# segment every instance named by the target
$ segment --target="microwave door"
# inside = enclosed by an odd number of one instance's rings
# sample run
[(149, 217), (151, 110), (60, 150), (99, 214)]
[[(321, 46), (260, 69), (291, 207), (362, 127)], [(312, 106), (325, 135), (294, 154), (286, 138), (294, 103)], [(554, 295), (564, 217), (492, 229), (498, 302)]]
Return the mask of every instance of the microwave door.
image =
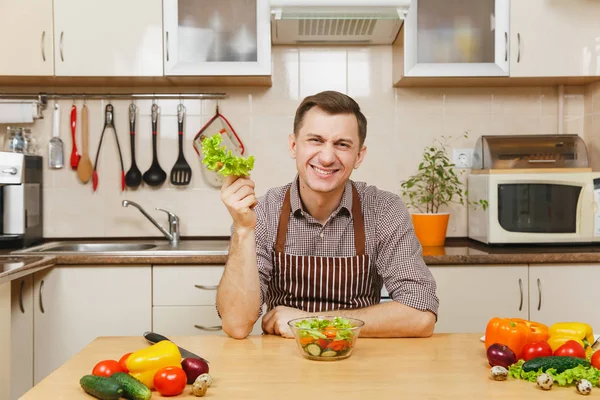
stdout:
[(498, 217), (500, 225), (507, 231), (521, 233), (576, 233), (577, 213), (577, 207), (583, 187), (570, 185), (541, 183), (512, 183), (510, 184), (500, 184), (498, 190)]

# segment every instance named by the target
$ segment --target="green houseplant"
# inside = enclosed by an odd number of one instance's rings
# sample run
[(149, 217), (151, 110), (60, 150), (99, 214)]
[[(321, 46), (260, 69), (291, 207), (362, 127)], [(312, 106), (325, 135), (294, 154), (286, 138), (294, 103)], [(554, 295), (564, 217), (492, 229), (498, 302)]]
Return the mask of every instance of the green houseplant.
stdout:
[[(451, 161), (448, 155), (449, 141), (451, 137), (441, 136), (441, 139), (435, 138), (433, 143), (424, 149), (422, 160), (418, 167), (418, 172), (401, 183), (401, 192), (406, 204), (409, 209), (416, 210), (412, 215), (416, 235), (423, 246), (442, 246), (445, 241), (447, 227), (450, 213), (439, 213), (440, 209), (452, 203), (476, 207), (481, 206), (485, 209), (488, 202), (484, 200), (468, 201), (468, 193), (459, 177), (466, 171), (455, 172), (455, 165)], [(467, 138), (469, 132), (465, 132), (462, 137)]]

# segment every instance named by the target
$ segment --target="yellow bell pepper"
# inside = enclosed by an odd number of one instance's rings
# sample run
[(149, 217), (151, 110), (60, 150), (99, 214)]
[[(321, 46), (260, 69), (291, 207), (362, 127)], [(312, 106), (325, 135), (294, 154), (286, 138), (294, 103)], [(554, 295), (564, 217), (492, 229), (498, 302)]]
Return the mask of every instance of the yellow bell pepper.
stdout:
[(150, 389), (154, 389), (154, 383), (153, 383), (155, 372), (164, 367), (173, 366), (181, 367), (181, 361), (182, 357), (178, 348), (175, 344), (167, 340), (163, 340), (149, 347), (137, 351), (133, 353), (127, 358), (126, 365), (129, 371), (130, 375), (139, 380)]
[(581, 344), (585, 349), (593, 344), (594, 340), (593, 332), (592, 328), (589, 324), (577, 322), (560, 322), (552, 325), (549, 329), (549, 337), (548, 342), (552, 349), (554, 351), (564, 343), (570, 340), (574, 340)]

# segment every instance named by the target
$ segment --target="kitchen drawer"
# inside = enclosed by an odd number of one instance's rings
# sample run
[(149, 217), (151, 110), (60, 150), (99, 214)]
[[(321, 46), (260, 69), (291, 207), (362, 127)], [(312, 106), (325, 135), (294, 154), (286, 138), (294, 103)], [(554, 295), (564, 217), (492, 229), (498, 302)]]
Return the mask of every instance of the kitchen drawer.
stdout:
[[(157, 306), (153, 307), (153, 331), (168, 336), (182, 336), (211, 334), (216, 335), (225, 335), (221, 328), (222, 323), (217, 313), (215, 306)], [(262, 318), (258, 318), (251, 335), (260, 335), (262, 332)]]
[(214, 308), (216, 301), (216, 290), (224, 270), (224, 265), (204, 265), (200, 266), (153, 266), (153, 305), (158, 306), (211, 306)]

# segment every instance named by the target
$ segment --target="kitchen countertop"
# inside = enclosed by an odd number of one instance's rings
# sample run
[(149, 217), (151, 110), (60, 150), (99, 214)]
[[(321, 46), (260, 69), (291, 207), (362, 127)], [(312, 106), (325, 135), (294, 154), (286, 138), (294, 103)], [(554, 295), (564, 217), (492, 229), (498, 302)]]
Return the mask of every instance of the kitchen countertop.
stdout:
[[(462, 399), (526, 399), (580, 398), (574, 387), (555, 387), (549, 391), (538, 390), (535, 384), (511, 378), (506, 381), (494, 381), (489, 376), (489, 368), (479, 334), (434, 334), (431, 338), (417, 339), (375, 339), (359, 338), (354, 352), (348, 359), (328, 362), (306, 360), (301, 356), (294, 340), (273, 336), (251, 336), (243, 341), (221, 336), (203, 335), (171, 338), (176, 344), (210, 360), (210, 373), (215, 381), (204, 397), (222, 399), (261, 399), (280, 398), (304, 400), (314, 398), (341, 399), (395, 399), (399, 398)], [(99, 337), (24, 395), (23, 400), (49, 399), (91, 399), (79, 386), (79, 379), (90, 372), (96, 363), (105, 359), (119, 359), (123, 354), (148, 346), (141, 335), (137, 337)], [(189, 384), (183, 393), (175, 398), (195, 399)], [(589, 397), (600, 398), (600, 389), (595, 387)], [(158, 393), (153, 392), (153, 398), (162, 398)]]
[[(10, 252), (1, 252), (0, 257), (0, 264), (3, 258), (12, 265), (5, 270), (0, 269), (0, 283), (11, 280), (53, 265), (143, 264), (164, 265), (178, 265), (226, 264), (229, 242), (227, 238), (213, 238), (204, 240), (200, 239), (184, 239), (174, 250), (169, 250), (168, 242), (155, 239), (118, 239), (66, 240), (75, 243), (105, 243), (109, 242), (128, 243), (144, 242), (149, 243), (158, 243), (160, 251), (154, 252), (139, 251), (121, 255), (79, 252), (67, 253), (51, 253), (29, 252), (21, 250)], [(555, 263), (600, 263), (600, 244), (594, 245), (523, 245), (489, 246), (466, 238), (448, 238), (444, 247), (424, 248), (423, 253), (426, 265), (468, 265), (501, 264)], [(202, 253), (209, 241), (210, 254)], [(15, 263), (23, 263), (19, 269)], [(53, 243), (48, 241), (44, 244)]]

